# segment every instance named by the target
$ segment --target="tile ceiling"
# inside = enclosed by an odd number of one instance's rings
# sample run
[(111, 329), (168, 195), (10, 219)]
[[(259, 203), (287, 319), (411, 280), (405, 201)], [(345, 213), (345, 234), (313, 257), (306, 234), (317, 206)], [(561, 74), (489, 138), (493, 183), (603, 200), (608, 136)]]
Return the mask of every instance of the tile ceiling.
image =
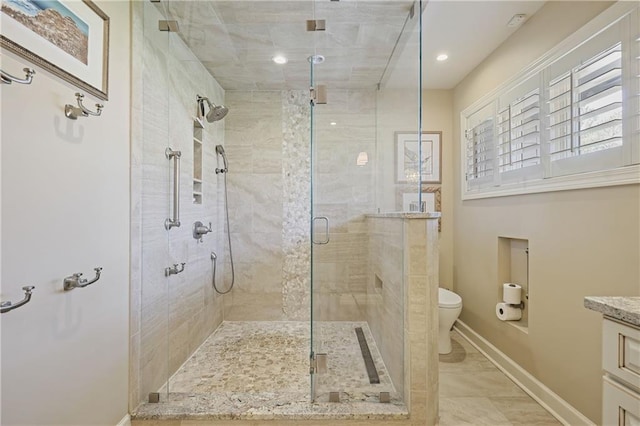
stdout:
[[(409, 14), (413, 1), (409, 0), (290, 0), (286, 1), (244, 0), (222, 1), (211, 0), (207, 1), (168, 1), (169, 18), (178, 20), (181, 37), (210, 72), (226, 90), (261, 90), (291, 88), (300, 89), (309, 87), (310, 66), (307, 58), (314, 54), (324, 55), (326, 62), (314, 68), (317, 81), (332, 88), (373, 88), (380, 81)], [(306, 21), (313, 19), (326, 19), (326, 31), (306, 32)], [(290, 61), (285, 65), (275, 65), (270, 58), (277, 54), (285, 55)], [(168, 8), (164, 2), (161, 8)]]

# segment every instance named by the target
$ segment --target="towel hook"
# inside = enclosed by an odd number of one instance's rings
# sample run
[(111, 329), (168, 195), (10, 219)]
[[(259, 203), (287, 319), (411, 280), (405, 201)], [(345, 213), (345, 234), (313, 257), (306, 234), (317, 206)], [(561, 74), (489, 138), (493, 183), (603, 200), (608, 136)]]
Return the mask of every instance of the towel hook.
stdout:
[(7, 84), (11, 84), (14, 82), (21, 84), (31, 84), (35, 70), (28, 68), (24, 68), (23, 70), (26, 74), (25, 79), (21, 79), (13, 76), (1, 70), (0, 71), (0, 76), (2, 83)]
[(17, 308), (26, 304), (31, 300), (32, 292), (35, 287), (33, 286), (25, 286), (21, 288), (25, 293), (24, 298), (20, 301), (15, 303), (15, 304), (9, 301), (3, 302), (0, 303), (0, 313), (5, 313)]
[(67, 291), (72, 290), (76, 288), (83, 288), (88, 286), (94, 283), (100, 279), (101, 272), (103, 268), (101, 267), (94, 268), (95, 273), (95, 277), (89, 281), (85, 278), (81, 278), (83, 274), (81, 273), (75, 273), (70, 276), (64, 278), (63, 285), (64, 290)]
[(96, 108), (97, 108), (96, 112), (87, 109), (82, 103), (84, 95), (80, 93), (76, 93), (75, 95), (77, 99), (78, 107), (68, 104), (65, 105), (65, 115), (67, 118), (75, 120), (79, 117), (100, 116), (103, 108), (104, 108), (104, 104), (95, 104)]

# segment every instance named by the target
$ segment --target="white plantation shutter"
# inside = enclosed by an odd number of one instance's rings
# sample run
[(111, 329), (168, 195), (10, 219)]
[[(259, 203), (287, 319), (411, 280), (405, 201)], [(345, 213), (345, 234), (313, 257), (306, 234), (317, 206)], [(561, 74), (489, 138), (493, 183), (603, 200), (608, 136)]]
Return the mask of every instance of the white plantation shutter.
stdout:
[(552, 51), (503, 87), (484, 97), (460, 115), (466, 150), (464, 154), (466, 187), (463, 194), (465, 199), (596, 186), (604, 186), (640, 182), (640, 6), (619, 2)]
[(551, 81), (548, 88), (548, 132), (549, 150), (552, 172), (555, 176), (624, 166), (624, 161), (621, 148), (623, 144), (623, 104), (622, 43), (618, 40), (614, 45), (603, 50), (590, 57), (567, 73)]
[(538, 73), (498, 98), (499, 110), (497, 116), (497, 147), (498, 165), (500, 176), (499, 183), (502, 184), (542, 177), (541, 156), (541, 111), (540, 78)]
[[(631, 81), (629, 84), (630, 88), (629, 92), (628, 104), (631, 105), (628, 116), (625, 118), (628, 124), (628, 131), (631, 135), (633, 145), (631, 149), (632, 151), (632, 163), (640, 163), (640, 23), (636, 28), (635, 42), (634, 49), (631, 53), (632, 59), (631, 66), (635, 68), (631, 70)], [(640, 22), (640, 8), (636, 14), (636, 19)]]
[(487, 186), (493, 184), (494, 167), (495, 157), (495, 140), (494, 131), (493, 104), (489, 104), (472, 115), (467, 121), (467, 128), (464, 133), (466, 142), (466, 179), (468, 188), (475, 188)]

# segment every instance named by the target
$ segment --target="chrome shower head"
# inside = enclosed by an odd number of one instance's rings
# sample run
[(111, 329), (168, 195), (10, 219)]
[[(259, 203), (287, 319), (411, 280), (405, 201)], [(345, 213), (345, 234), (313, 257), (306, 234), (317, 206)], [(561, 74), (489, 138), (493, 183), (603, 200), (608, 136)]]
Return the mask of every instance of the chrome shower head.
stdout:
[[(211, 123), (222, 119), (226, 116), (228, 112), (228, 108), (222, 105), (218, 105), (212, 104), (208, 98), (197, 95), (198, 110), (199, 116), (205, 117), (207, 121)], [(209, 108), (209, 112), (205, 115), (204, 101), (206, 102)]]
[(211, 105), (210, 103), (210, 110), (208, 114), (206, 116), (207, 121), (209, 122), (213, 122), (218, 121), (222, 119), (226, 116), (228, 112), (228, 108), (222, 105)]

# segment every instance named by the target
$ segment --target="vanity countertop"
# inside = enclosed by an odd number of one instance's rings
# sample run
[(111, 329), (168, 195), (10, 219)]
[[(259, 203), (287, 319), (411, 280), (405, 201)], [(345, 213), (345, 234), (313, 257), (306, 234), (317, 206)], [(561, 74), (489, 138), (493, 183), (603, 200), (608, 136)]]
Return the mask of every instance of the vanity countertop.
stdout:
[(585, 297), (584, 302), (584, 306), (589, 309), (599, 312), (607, 316), (636, 326), (640, 326), (640, 297)]

